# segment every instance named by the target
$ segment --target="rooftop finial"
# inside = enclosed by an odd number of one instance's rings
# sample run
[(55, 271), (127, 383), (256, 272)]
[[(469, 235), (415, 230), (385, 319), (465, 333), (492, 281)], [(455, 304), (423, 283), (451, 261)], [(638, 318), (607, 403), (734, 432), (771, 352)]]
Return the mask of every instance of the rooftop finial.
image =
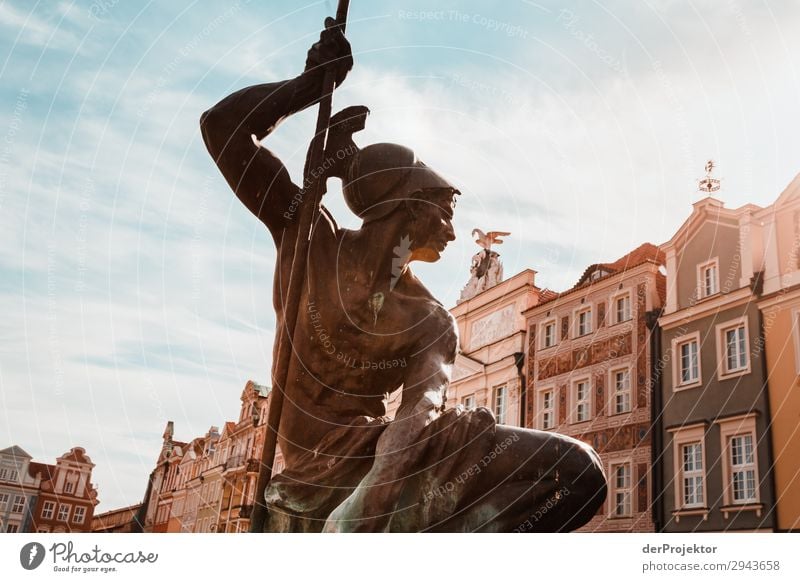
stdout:
[(705, 192), (709, 195), (713, 192), (720, 190), (720, 180), (710, 176), (716, 165), (713, 160), (708, 160), (705, 167), (706, 176), (699, 181), (699, 189), (701, 192)]
[(490, 231), (486, 233), (476, 227), (472, 232), (474, 241), (483, 249), (472, 257), (472, 263), (470, 269), (471, 278), (462, 291), (458, 303), (470, 299), (485, 290), (503, 281), (503, 267), (498, 253), (491, 250), (492, 245), (503, 244), (501, 237), (510, 236), (510, 232), (500, 231)]

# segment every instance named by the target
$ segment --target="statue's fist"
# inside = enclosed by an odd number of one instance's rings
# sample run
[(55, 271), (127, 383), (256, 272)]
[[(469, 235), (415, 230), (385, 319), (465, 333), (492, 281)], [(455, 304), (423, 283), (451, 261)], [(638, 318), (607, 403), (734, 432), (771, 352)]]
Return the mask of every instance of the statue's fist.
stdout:
[(315, 73), (319, 71), (330, 70), (334, 72), (337, 85), (342, 83), (348, 72), (352, 69), (353, 61), (350, 45), (342, 32), (341, 27), (335, 26), (335, 20), (329, 17), (325, 22), (325, 29), (321, 32), (319, 41), (313, 44), (308, 52), (304, 71)]

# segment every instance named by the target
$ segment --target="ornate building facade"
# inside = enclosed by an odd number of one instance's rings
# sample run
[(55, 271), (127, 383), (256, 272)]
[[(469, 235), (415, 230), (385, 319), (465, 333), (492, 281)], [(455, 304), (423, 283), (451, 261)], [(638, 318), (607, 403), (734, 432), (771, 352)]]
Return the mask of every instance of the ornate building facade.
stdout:
[(609, 482), (609, 494), (604, 506), (582, 531), (653, 531), (651, 483), (652, 443), (651, 416), (652, 392), (650, 374), (653, 338), (648, 327), (651, 314), (663, 305), (664, 277), (659, 271), (664, 256), (655, 245), (646, 243), (613, 263), (590, 265), (571, 289), (544, 300), (524, 313), (527, 330), (527, 388), (525, 424), (528, 428), (557, 432), (572, 436), (593, 446), (602, 458)]

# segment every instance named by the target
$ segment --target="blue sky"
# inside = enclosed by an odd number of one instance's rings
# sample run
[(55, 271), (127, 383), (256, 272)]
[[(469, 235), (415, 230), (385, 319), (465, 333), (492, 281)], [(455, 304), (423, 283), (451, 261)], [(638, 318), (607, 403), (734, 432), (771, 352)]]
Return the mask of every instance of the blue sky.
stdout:
[[(84, 446), (95, 463), (102, 511), (139, 501), (167, 420), (175, 420), (177, 437), (187, 440), (237, 415), (239, 394), (248, 378), (268, 384), (274, 323), (270, 298), (275, 251), (267, 234), (231, 194), (202, 145), (197, 124), (200, 113), (228, 93), (248, 84), (284, 79), (298, 74), (332, 2), (124, 2), (97, 0), (90, 2), (0, 2), (0, 400), (0, 447), (16, 443), (42, 461), (51, 461), (72, 446)], [(690, 212), (706, 159), (717, 160), (726, 205), (769, 204), (800, 170), (798, 38), (800, 7), (794, 2), (723, 1), (561, 2), (352, 2), (348, 31), (357, 65), (335, 96), (335, 108), (364, 103), (373, 111), (359, 144), (390, 140), (407, 145), (462, 188), (455, 225), (458, 237), (437, 265), (415, 269), (443, 302), (452, 306), (468, 276), (472, 227), (512, 231), (501, 251), (507, 276), (527, 267), (536, 269), (538, 285), (558, 290), (571, 286), (588, 264), (614, 260), (642, 242), (665, 242)], [(316, 112), (310, 110), (283, 124), (268, 142), (298, 180)], [(357, 227), (333, 188), (325, 200), (342, 225)]]

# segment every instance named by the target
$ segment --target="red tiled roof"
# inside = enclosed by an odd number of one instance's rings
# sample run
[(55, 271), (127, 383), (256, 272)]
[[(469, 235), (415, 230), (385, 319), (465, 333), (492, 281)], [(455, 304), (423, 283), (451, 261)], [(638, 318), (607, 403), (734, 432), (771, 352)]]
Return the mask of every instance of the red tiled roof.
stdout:
[(555, 298), (559, 295), (557, 292), (547, 289), (545, 289), (540, 292), (539, 299), (540, 303), (548, 301)]
[[(609, 276), (621, 273), (647, 262), (652, 262), (662, 265), (665, 261), (664, 253), (656, 246), (651, 243), (645, 243), (612, 263), (604, 263), (594, 264), (587, 267), (575, 285), (571, 288), (561, 293), (553, 293), (551, 297), (541, 299), (539, 305), (549, 302), (583, 288), (591, 286), (591, 284), (602, 280)], [(591, 281), (591, 274), (599, 270), (607, 272), (608, 273), (595, 281)], [(661, 296), (661, 290), (658, 295)]]
[(56, 466), (43, 463), (35, 462), (31, 461), (28, 466), (30, 476), (34, 478), (39, 474), (41, 474), (42, 481), (52, 480), (55, 474)]

